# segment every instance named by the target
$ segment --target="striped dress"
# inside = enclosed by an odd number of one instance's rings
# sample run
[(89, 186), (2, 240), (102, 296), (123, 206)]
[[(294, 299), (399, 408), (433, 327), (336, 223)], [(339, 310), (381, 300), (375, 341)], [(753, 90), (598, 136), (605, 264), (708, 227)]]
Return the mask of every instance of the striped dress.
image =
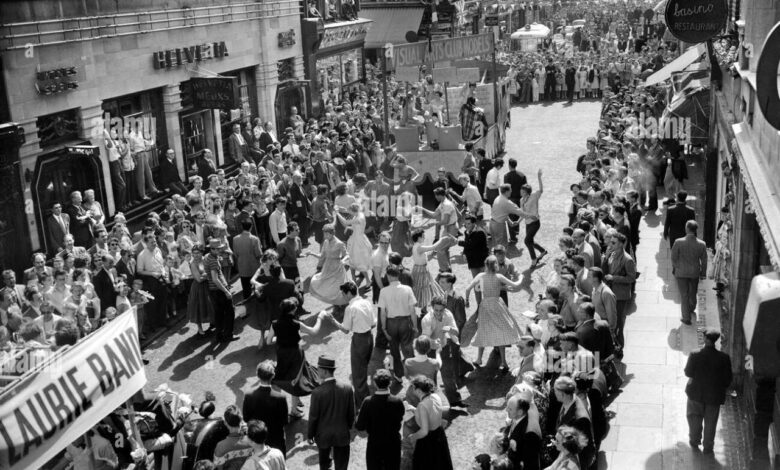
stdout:
[(412, 257), (414, 264), (412, 271), (413, 285), (413, 291), (416, 298), (418, 307), (423, 308), (429, 305), (431, 300), (436, 296), (445, 296), (444, 292), (440, 285), (434, 280), (427, 268), (427, 255), (420, 250), (421, 244), (417, 243), (413, 246), (412, 253)]

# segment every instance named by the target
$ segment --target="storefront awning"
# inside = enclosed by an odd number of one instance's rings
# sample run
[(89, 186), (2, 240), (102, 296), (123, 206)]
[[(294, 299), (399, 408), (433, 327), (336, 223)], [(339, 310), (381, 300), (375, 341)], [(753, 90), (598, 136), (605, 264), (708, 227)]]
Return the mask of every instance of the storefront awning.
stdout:
[(365, 49), (382, 48), (388, 43), (396, 45), (409, 43), (405, 37), (408, 31), (412, 31), (416, 34), (419, 30), (424, 10), (424, 8), (380, 8), (376, 9), (363, 9), (360, 13), (360, 17), (371, 19), (374, 23), (368, 33), (365, 40)]
[(691, 48), (658, 71), (648, 77), (643, 86), (651, 86), (662, 82), (670, 78), (673, 72), (677, 72), (682, 71), (695, 62), (697, 62), (702, 55), (706, 53), (706, 45), (702, 43)]

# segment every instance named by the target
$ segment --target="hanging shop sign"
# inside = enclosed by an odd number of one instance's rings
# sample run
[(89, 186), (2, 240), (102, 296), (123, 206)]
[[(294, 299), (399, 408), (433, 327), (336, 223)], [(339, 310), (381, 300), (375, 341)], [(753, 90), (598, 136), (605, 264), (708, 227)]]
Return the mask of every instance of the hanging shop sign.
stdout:
[(66, 150), (68, 155), (75, 156), (84, 156), (88, 157), (99, 156), (100, 152), (98, 147), (96, 146), (78, 145), (80, 146), (66, 146)]
[(437, 63), (462, 59), (491, 54), (493, 43), (492, 34), (480, 34), (432, 41), (400, 45), (393, 45), (392, 50), (394, 67), (417, 66), (432, 62)]
[(194, 63), (217, 58), (222, 58), (229, 55), (225, 42), (216, 42), (155, 52), (153, 53), (153, 64), (155, 69), (169, 69), (190, 63)]
[(78, 88), (79, 85), (76, 79), (78, 71), (76, 66), (71, 66), (45, 71), (36, 72), (36, 80), (35, 87), (39, 94), (46, 95), (50, 95), (60, 93)]
[(685, 42), (695, 44), (704, 42), (719, 34), (726, 26), (728, 18), (728, 6), (726, 0), (669, 0), (665, 10), (665, 18), (668, 29), (674, 37)]
[(192, 98), (194, 107), (201, 109), (235, 109), (240, 107), (239, 81), (237, 77), (209, 77), (207, 78), (192, 78), (190, 81), (192, 89)]
[(499, 26), (499, 17), (496, 15), (487, 15), (489, 16), (485, 16), (485, 26), (488, 27)]
[(290, 29), (289, 31), (283, 32), (278, 33), (278, 47), (283, 48), (290, 47), (296, 44), (295, 37), (295, 29)]
[(780, 62), (780, 22), (773, 27), (765, 41), (758, 62), (756, 72), (756, 94), (759, 107), (768, 123), (777, 130), (780, 130), (780, 94), (778, 93), (777, 78), (777, 73)]
[[(69, 349), (48, 356), (25, 354), (3, 364), (3, 375), (9, 375), (13, 372), (22, 373), (21, 379), (3, 390), (0, 400), (4, 405), (0, 409), (0, 469), (21, 470), (39, 468), (68, 445), (129, 399), (146, 384), (146, 377), (138, 340), (137, 322), (134, 310), (130, 310), (111, 321)], [(7, 368), (19, 368), (15, 372)]]
[(319, 45), (319, 49), (323, 49), (352, 42), (364, 41), (370, 26), (372, 20), (366, 20), (365, 22), (357, 23), (340, 24), (335, 26), (326, 25), (322, 38)]

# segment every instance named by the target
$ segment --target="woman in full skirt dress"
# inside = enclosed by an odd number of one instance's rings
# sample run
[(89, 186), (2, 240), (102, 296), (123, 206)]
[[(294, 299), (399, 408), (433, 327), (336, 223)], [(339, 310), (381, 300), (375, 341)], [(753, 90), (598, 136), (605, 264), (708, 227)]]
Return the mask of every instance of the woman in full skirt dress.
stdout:
[(481, 364), (485, 346), (499, 349), (502, 371), (508, 371), (508, 366), (506, 360), (505, 347), (516, 343), (520, 340), (521, 330), (515, 319), (511, 315), (506, 305), (500, 295), (502, 286), (505, 286), (511, 290), (519, 287), (522, 281), (512, 282), (498, 272), (498, 262), (496, 256), (492, 255), (485, 259), (485, 272), (479, 273), (468, 286), (465, 293), (466, 305), (468, 307), (470, 293), (477, 285), (481, 283), (482, 299), (477, 309), (478, 321), (477, 331), (470, 344), (478, 347), (478, 352), (476, 364)]
[(391, 233), (391, 249), (402, 256), (407, 257), (411, 256), (413, 243), (411, 239), (411, 219), (413, 211), (415, 198), (413, 194), (409, 192), (404, 191), (398, 193), (395, 216), (395, 219), (392, 224)]
[[(256, 318), (260, 335), (258, 348), (262, 349), (267, 340), (270, 341), (274, 335), (271, 325), (276, 318), (272, 318), (272, 312), (276, 310), (268, 307), (267, 301), (260, 299), (264, 285), (268, 283), (272, 278), (271, 271), (271, 267), (278, 264), (278, 253), (272, 249), (268, 249), (262, 255), (260, 265), (250, 280), (254, 293), (245, 304), (247, 315), (251, 318)], [(283, 270), (280, 274), (280, 279), (286, 279)]]
[(344, 265), (344, 259), (347, 253), (345, 244), (335, 237), (335, 228), (333, 224), (327, 224), (322, 228), (324, 240), (321, 246), (320, 254), (309, 253), (319, 258), (316, 274), (312, 277), (309, 288), (309, 293), (314, 297), (326, 303), (337, 306), (342, 306), (348, 303), (340, 290), (340, 286), (347, 280), (347, 274)]
[(420, 401), (415, 410), (414, 414), (419, 430), (409, 435), (409, 440), (414, 443), (414, 450), (412, 460), (412, 470), (453, 470), (453, 465), (448, 442), (443, 425), (443, 417), (444, 407), (439, 396), (435, 392), (436, 386), (430, 378), (423, 376), (416, 376), (412, 381), (413, 392)]
[(319, 375), (317, 369), (307, 362), (301, 343), (301, 332), (308, 335), (313, 335), (319, 332), (321, 325), (321, 316), (318, 316), (314, 326), (310, 327), (297, 319), (297, 312), (299, 307), (298, 300), (294, 298), (289, 298), (281, 302), (281, 316), (272, 323), (277, 336), (276, 347), (276, 368), (273, 383), (292, 396), (291, 417), (303, 417), (303, 406), (299, 397), (309, 395), (320, 383)]
[[(352, 272), (352, 276), (356, 281), (359, 287), (365, 281), (370, 287), (370, 281), (369, 272), (371, 268), (372, 245), (366, 234), (366, 216), (362, 213), (360, 204), (352, 203), (349, 208), (350, 220), (345, 219), (340, 213), (336, 212), (335, 216), (340, 223), (347, 227), (347, 230), (351, 232), (346, 246), (349, 257), (349, 265)], [(360, 273), (362, 278), (358, 283), (355, 273)]]
[(187, 308), (189, 322), (196, 323), (198, 335), (205, 336), (206, 334), (202, 327), (202, 323), (209, 323), (210, 327), (213, 326), (214, 313), (213, 306), (210, 299), (208, 283), (205, 268), (203, 261), (203, 247), (200, 245), (194, 245), (191, 250), (192, 256), (190, 263), (190, 268), (193, 280), (188, 297)]
[(412, 250), (413, 267), (412, 272), (414, 294), (417, 300), (417, 306), (422, 309), (426, 309), (432, 299), (437, 296), (445, 296), (444, 290), (441, 287), (434, 279), (427, 267), (428, 259), (426, 253), (437, 250), (439, 246), (446, 243), (446, 239), (442, 239), (434, 245), (423, 245), (425, 233), (423, 229), (416, 229), (412, 234), (412, 240), (414, 244)]
[[(348, 189), (346, 183), (339, 183), (334, 190), (335, 196), (333, 206), (335, 213), (343, 212), (349, 214), (349, 209), (352, 204), (357, 202), (357, 198), (353, 195), (348, 193)], [(347, 225), (334, 221), (336, 230), (335, 235), (339, 240), (343, 240), (347, 238)], [(346, 217), (347, 218), (351, 217), (351, 214)]]

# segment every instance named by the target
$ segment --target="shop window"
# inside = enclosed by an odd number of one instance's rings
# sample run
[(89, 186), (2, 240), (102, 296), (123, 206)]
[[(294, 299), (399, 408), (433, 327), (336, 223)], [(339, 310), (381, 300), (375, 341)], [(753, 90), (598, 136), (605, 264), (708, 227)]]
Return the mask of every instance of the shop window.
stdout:
[(354, 49), (352, 50), (318, 59), (316, 64), (317, 76), (317, 82), (319, 86), (319, 91), (323, 103), (340, 101), (342, 95), (348, 91), (350, 86), (364, 79), (362, 49)]
[(53, 146), (72, 140), (78, 139), (79, 122), (78, 109), (72, 109), (63, 112), (42, 116), (37, 119), (38, 138), (40, 139), (39, 145), (42, 148)]
[(208, 139), (207, 130), (211, 120), (209, 114), (210, 110), (203, 110), (194, 113), (182, 116), (181, 120), (182, 132), (183, 156), (188, 178), (197, 174), (197, 169), (196, 160), (208, 145)]
[(236, 164), (241, 162), (233, 162), (229, 156), (229, 138), (234, 124), (241, 124), (250, 121), (253, 116), (257, 116), (256, 107), (256, 89), (253, 69), (245, 70), (222, 74), (226, 76), (237, 77), (239, 80), (239, 87), (241, 106), (240, 108), (229, 110), (220, 110), (219, 113), (222, 141), (223, 155), (225, 155), (225, 164)]
[(120, 97), (104, 101), (102, 107), (104, 114), (108, 119), (119, 118), (123, 126), (129, 131), (127, 126), (141, 124), (144, 138), (153, 142), (151, 149), (149, 162), (151, 168), (155, 174), (159, 164), (160, 152), (168, 147), (167, 134), (162, 106), (162, 98), (160, 90), (153, 90), (145, 92)]

